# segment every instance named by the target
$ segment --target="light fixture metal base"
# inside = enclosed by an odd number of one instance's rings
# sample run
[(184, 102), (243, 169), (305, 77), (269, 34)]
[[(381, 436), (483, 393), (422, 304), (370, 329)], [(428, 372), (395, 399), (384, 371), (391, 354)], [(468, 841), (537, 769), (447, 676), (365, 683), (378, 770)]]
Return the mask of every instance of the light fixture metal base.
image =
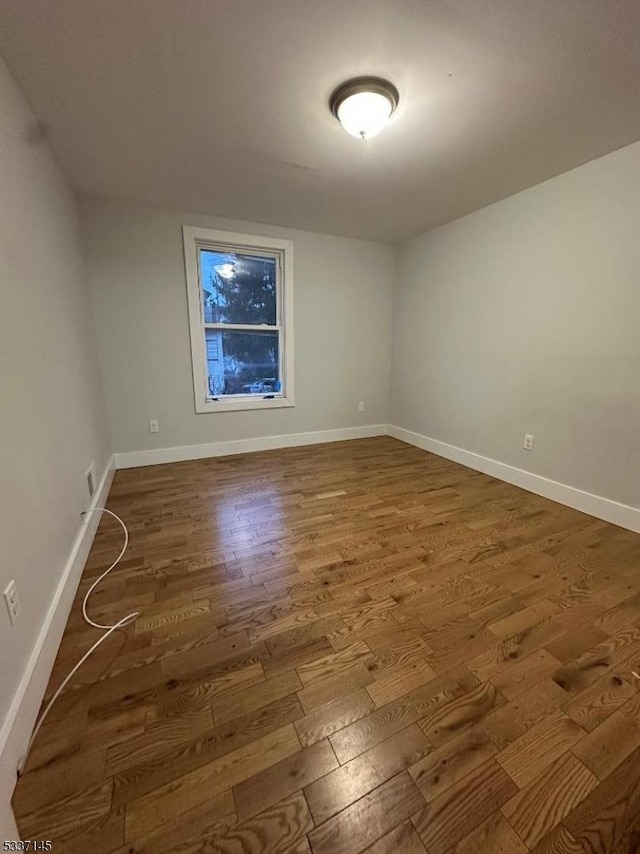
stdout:
[(392, 106), (391, 114), (397, 107), (399, 100), (399, 93), (396, 87), (386, 79), (373, 76), (363, 76), (348, 80), (336, 88), (331, 95), (329, 101), (329, 106), (334, 117), (338, 118), (338, 110), (342, 102), (347, 98), (353, 95), (363, 92), (373, 92), (388, 98)]

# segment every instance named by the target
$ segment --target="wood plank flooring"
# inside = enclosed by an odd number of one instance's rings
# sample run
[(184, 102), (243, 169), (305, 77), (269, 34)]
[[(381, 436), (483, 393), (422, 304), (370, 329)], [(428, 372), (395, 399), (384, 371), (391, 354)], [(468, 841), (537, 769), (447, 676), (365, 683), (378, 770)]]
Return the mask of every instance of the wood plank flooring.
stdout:
[[(640, 851), (640, 682), (630, 671), (640, 672), (640, 537), (386, 437), (117, 472), (108, 507), (122, 516), (131, 531), (130, 550), (89, 603), (92, 616), (113, 619), (139, 609), (138, 623), (111, 637), (71, 682), (41, 731), (13, 799), (22, 838), (51, 840), (57, 854), (209, 854), (213, 852), (345, 854), (513, 854), (553, 852), (629, 854)], [(50, 681), (49, 694), (97, 636), (80, 618), (81, 596), (120, 548), (122, 532), (111, 518), (103, 519), (95, 540)]]

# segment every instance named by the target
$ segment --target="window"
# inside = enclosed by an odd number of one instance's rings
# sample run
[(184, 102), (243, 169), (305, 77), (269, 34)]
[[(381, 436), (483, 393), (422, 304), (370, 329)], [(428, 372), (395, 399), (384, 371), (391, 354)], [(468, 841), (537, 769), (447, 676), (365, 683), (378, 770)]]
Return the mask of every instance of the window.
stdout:
[(183, 226), (196, 412), (204, 412), (293, 406), (293, 316), (292, 283), (293, 245), (290, 241)]

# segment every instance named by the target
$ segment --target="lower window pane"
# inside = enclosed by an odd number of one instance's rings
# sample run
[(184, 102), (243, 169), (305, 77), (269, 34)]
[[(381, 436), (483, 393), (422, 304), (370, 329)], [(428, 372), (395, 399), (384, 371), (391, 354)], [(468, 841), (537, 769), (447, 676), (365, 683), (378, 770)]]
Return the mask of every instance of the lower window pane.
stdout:
[(281, 384), (279, 370), (279, 337), (277, 332), (259, 332), (227, 331), (206, 329), (206, 351), (209, 394), (215, 397), (227, 395), (250, 394), (263, 396), (281, 392)]

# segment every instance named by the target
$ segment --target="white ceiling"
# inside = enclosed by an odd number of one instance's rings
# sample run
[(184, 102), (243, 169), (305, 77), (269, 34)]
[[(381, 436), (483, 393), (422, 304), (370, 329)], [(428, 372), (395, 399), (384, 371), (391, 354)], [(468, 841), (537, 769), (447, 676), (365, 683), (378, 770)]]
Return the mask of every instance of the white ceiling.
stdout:
[[(452, 219), (640, 138), (640, 2), (636, 0), (0, 0), (0, 49), (38, 117), (71, 182), (79, 191), (337, 234), (396, 241)], [(348, 77), (369, 73), (389, 78), (400, 90), (400, 106), (388, 127), (375, 139), (363, 142), (347, 135), (327, 110), (331, 89)]]

